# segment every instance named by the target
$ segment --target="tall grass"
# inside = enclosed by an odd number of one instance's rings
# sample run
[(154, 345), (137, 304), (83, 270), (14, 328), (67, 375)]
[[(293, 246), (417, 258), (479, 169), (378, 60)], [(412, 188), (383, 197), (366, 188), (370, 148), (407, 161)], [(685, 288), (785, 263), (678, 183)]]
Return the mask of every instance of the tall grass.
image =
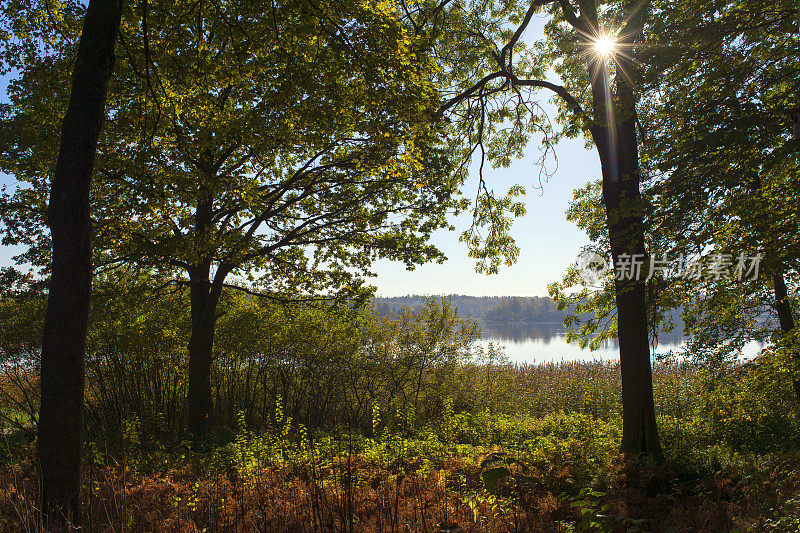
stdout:
[[(475, 345), (477, 326), (439, 300), (389, 318), (338, 309), (282, 308), (228, 295), (218, 324), (213, 381), (215, 428), (207, 442), (190, 445), (182, 431), (185, 395), (185, 307), (179, 294), (153, 299), (126, 285), (106, 293), (101, 284), (93, 313), (87, 364), (84, 529), (96, 531), (439, 531), (454, 523), (468, 532), (500, 531), (665, 530), (670, 525), (689, 531), (765, 530), (775, 520), (797, 515), (792, 498), (800, 494), (800, 476), (792, 466), (800, 446), (797, 406), (786, 400), (791, 384), (770, 357), (709, 372), (683, 362), (653, 364), (656, 411), (670, 468), (637, 470), (618, 456), (621, 422), (620, 365), (602, 361), (512, 364), (495, 348), (485, 351)], [(5, 435), (0, 451), (0, 531), (39, 531), (35, 445), (30, 434)], [(0, 371), (0, 429), (29, 426), (37, 413), (37, 331), (19, 331), (0, 342), (5, 364)], [(487, 464), (500, 464), (501, 477), (486, 484)]]

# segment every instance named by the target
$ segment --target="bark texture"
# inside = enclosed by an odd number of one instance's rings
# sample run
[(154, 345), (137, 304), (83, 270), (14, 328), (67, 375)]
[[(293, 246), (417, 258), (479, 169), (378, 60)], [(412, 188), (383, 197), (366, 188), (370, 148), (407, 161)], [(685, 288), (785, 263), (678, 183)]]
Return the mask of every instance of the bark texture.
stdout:
[[(198, 262), (188, 268), (190, 285), (191, 331), (188, 348), (189, 364), (187, 395), (187, 429), (198, 444), (203, 442), (213, 422), (212, 417), (211, 370), (213, 362), (213, 346), (218, 305), (225, 278), (229, 271), (229, 265), (219, 263), (212, 277), (212, 258), (199, 244)], [(213, 203), (207, 191), (200, 191), (200, 195), (195, 213), (195, 232), (198, 244), (203, 242), (212, 226), (213, 212)], [(204, 167), (201, 171), (209, 172)]]
[[(663, 457), (657, 431), (653, 393), (645, 282), (641, 279), (616, 279), (615, 284), (622, 391), (623, 419), (622, 452), (632, 456), (648, 454), (660, 461)], [(603, 178), (603, 199), (607, 215), (612, 256), (615, 266), (622, 254), (646, 257), (642, 219), (636, 212), (636, 201), (640, 198), (638, 156), (636, 141), (635, 122), (626, 119), (616, 127), (604, 128), (598, 132), (598, 137), (604, 141), (605, 148), (600, 149)]]
[(213, 361), (213, 347), (216, 319), (216, 310), (220, 294), (219, 284), (210, 282), (210, 264), (193, 267), (190, 272), (191, 314), (191, 333), (188, 347), (189, 365), (187, 396), (187, 423), (190, 434), (198, 441), (204, 440), (212, 424), (211, 370)]
[[(640, 173), (637, 132), (636, 97), (628, 80), (617, 74), (617, 81), (612, 91), (604, 58), (598, 57), (589, 63), (595, 120), (591, 132), (601, 160), (603, 201), (605, 207), (613, 262), (616, 266), (621, 255), (642, 257), (644, 271), (647, 267), (643, 219), (640, 209)], [(641, 276), (632, 275), (632, 279), (616, 279), (615, 284), (622, 392), (623, 418), (622, 452), (630, 456), (649, 455), (659, 461), (664, 459), (658, 436), (654, 404), (649, 340), (645, 278), (647, 274), (646, 269)], [(641, 14), (630, 6), (631, 12), (630, 31), (642, 28)], [(635, 68), (620, 57), (616, 59), (618, 69)], [(596, 17), (590, 24), (598, 28)]]
[(104, 120), (107, 88), (115, 63), (114, 47), (121, 18), (122, 0), (91, 0), (87, 9), (73, 73), (70, 101), (62, 126), (59, 155), (52, 181), (48, 211), (48, 221), (52, 237), (52, 269), (41, 356), (41, 402), (38, 427), (38, 456), (41, 479), (42, 510), (53, 530), (80, 526), (80, 499), (84, 374), (84, 360), (92, 274), (89, 199), (92, 172), (98, 139)]

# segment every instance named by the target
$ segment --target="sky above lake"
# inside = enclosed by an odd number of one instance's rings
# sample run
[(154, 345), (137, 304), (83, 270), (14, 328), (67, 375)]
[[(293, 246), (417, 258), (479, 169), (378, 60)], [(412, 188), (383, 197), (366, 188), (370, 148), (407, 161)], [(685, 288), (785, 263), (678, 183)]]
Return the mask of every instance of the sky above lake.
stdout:
[[(370, 281), (382, 296), (395, 296), (409, 294), (461, 294), (479, 296), (541, 296), (547, 294), (547, 285), (560, 279), (567, 266), (574, 261), (582, 246), (588, 243), (586, 236), (564, 218), (573, 190), (601, 177), (599, 159), (595, 151), (585, 150), (583, 139), (567, 139), (556, 145), (557, 167), (551, 159), (549, 166), (552, 176), (539, 187), (540, 168), (536, 163), (540, 155), (540, 138), (532, 138), (523, 159), (513, 161), (509, 168), (494, 169), (487, 165), (483, 172), (488, 186), (499, 198), (515, 183), (524, 186), (528, 192), (524, 199), (528, 213), (514, 222), (512, 234), (520, 248), (517, 264), (502, 267), (498, 274), (489, 276), (476, 273), (474, 260), (469, 259), (467, 247), (458, 240), (462, 232), (470, 227), (471, 217), (467, 214), (451, 218), (455, 231), (440, 231), (434, 235), (433, 242), (449, 258), (445, 263), (422, 265), (408, 272), (402, 264), (381, 260), (373, 266), (377, 276)], [(0, 246), (0, 265), (12, 264), (11, 257), (21, 251)], [(526, 40), (533, 41), (542, 34), (542, 17), (531, 25)], [(556, 109), (550, 102), (551, 94), (542, 90), (539, 94), (544, 108), (552, 118)], [(477, 185), (474, 177), (465, 185), (464, 194), (474, 197)], [(15, 186), (12, 178), (0, 174), (0, 183), (10, 191)], [(0, 98), (5, 101), (6, 78), (0, 78)], [(550, 81), (559, 82), (558, 78), (552, 77)]]
[[(484, 172), (488, 187), (501, 197), (514, 183), (526, 187), (526, 215), (516, 220), (511, 233), (520, 249), (516, 265), (502, 267), (499, 273), (491, 276), (476, 273), (474, 260), (469, 258), (467, 246), (458, 240), (461, 233), (470, 227), (471, 218), (468, 214), (452, 219), (456, 232), (440, 231), (432, 240), (449, 259), (445, 263), (423, 265), (410, 272), (401, 264), (382, 261), (374, 265), (378, 276), (372, 283), (378, 287), (378, 295), (395, 296), (409, 294), (460, 294), (476, 296), (547, 296), (547, 284), (560, 280), (568, 266), (575, 261), (582, 247), (589, 243), (586, 235), (571, 223), (565, 220), (565, 214), (573, 195), (573, 190), (601, 177), (599, 157), (595, 151), (586, 150), (584, 139), (565, 139), (554, 148), (559, 164), (550, 168), (552, 177), (539, 188), (539, 150), (541, 138), (532, 138), (526, 150), (526, 157), (512, 162), (509, 168), (494, 169), (486, 166)], [(542, 38), (547, 14), (535, 16), (522, 39), (530, 44)], [(543, 90), (538, 93), (541, 105), (554, 122), (556, 107), (551, 103), (552, 93)], [(466, 185), (464, 193), (474, 195), (476, 185), (474, 181)], [(549, 81), (560, 84), (560, 79), (551, 71)]]
[[(484, 174), (488, 187), (501, 197), (513, 183), (526, 187), (526, 215), (515, 220), (512, 232), (520, 251), (516, 264), (510, 267), (504, 265), (497, 274), (491, 276), (475, 273), (475, 262), (467, 256), (467, 246), (458, 240), (461, 233), (470, 227), (471, 218), (468, 213), (452, 219), (456, 232), (439, 231), (432, 240), (449, 259), (444, 263), (422, 265), (408, 272), (402, 264), (382, 260), (374, 266), (378, 276), (371, 282), (378, 287), (378, 294), (384, 296), (396, 296), (408, 294), (461, 294), (477, 296), (542, 296), (547, 294), (547, 285), (560, 279), (567, 266), (574, 261), (582, 246), (589, 243), (586, 235), (573, 224), (565, 220), (565, 214), (575, 189), (600, 178), (600, 163), (596, 152), (586, 150), (582, 139), (561, 141), (556, 147), (558, 166), (550, 179), (539, 188), (539, 168), (535, 163), (538, 158), (539, 141), (531, 140), (526, 158), (512, 162), (511, 167), (498, 169), (484, 168)], [(465, 194), (474, 194), (476, 185), (472, 182), (465, 187)]]

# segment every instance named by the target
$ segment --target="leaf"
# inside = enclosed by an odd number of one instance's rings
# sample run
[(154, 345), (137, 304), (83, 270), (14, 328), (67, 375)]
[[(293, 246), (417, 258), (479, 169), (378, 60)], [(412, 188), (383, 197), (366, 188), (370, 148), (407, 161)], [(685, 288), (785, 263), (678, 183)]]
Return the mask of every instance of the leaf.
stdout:
[(498, 480), (505, 477), (509, 477), (511, 473), (509, 469), (505, 467), (496, 467), (483, 471), (481, 474), (484, 484), (484, 488), (489, 492), (495, 493), (496, 485)]

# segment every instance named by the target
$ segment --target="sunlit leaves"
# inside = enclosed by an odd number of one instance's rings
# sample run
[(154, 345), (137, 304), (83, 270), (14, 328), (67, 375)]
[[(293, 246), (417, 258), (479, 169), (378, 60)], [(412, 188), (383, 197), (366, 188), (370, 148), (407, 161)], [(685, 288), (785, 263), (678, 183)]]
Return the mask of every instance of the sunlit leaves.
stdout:
[[(379, 256), (412, 264), (442, 256), (425, 242), (433, 231), (446, 224), (445, 212), (458, 185), (440, 143), (441, 133), (435, 113), (440, 99), (432, 83), (435, 67), (423, 38), (410, 32), (393, 2), (219, 2), (211, 5), (183, 0), (129, 2), (119, 41), (117, 68), (109, 92), (107, 123), (97, 157), (94, 197), (97, 262), (132, 261), (169, 270), (207, 262), (224, 266), (237, 276), (260, 272), (265, 289), (303, 288), (313, 290), (360, 286), (356, 279)], [(57, 133), (70, 73), (69, 40), (54, 40), (58, 54), (30, 56), (10, 92), (13, 105), (6, 114), (14, 127), (4, 130), (3, 169), (30, 183), (40, 205), (46, 200), (48, 173), (55, 155)], [(7, 218), (10, 226), (44, 224), (44, 219), (29, 210)], [(36, 263), (47, 265), (46, 253)]]
[(763, 321), (772, 311), (774, 273), (782, 271), (790, 287), (796, 287), (796, 271), (800, 250), (796, 247), (798, 171), (796, 141), (792, 140), (789, 110), (797, 105), (799, 95), (793, 82), (799, 70), (796, 9), (796, 3), (749, 0), (742, 2), (657, 2), (658, 14), (651, 29), (648, 80), (653, 95), (641, 116), (648, 133), (642, 150), (650, 181), (652, 231), (676, 254), (713, 251), (730, 255), (764, 253), (763, 271), (758, 282), (720, 283), (685, 286), (687, 323), (693, 334), (693, 349), (705, 352), (715, 361), (752, 339), (764, 340), (775, 325)]

